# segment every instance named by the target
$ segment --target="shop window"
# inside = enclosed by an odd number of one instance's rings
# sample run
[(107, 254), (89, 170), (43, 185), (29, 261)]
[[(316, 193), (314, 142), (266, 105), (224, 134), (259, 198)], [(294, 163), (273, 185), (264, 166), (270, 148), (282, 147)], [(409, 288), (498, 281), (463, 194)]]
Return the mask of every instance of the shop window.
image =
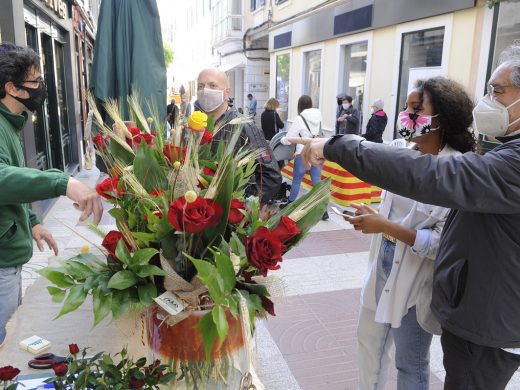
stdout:
[(360, 114), (363, 112), (363, 106), (366, 71), (368, 45), (367, 41), (356, 43), (342, 46), (342, 61), (340, 64), (340, 91), (354, 98), (353, 105), (359, 110)]
[[(408, 92), (412, 89), (415, 80), (436, 76), (441, 74), (441, 68), (443, 52), (444, 34), (444, 27), (406, 33), (402, 34), (399, 81), (396, 111), (396, 118), (398, 112), (402, 110), (405, 104)], [(394, 129), (394, 139), (396, 135)]]
[(289, 0), (276, 0), (275, 3), (277, 5), (282, 4), (287, 2)]
[(276, 89), (275, 96), (280, 104), (279, 109), (279, 113), (281, 120), (285, 122), (288, 116), (289, 89), (290, 61), (290, 54), (284, 54), (276, 56)]
[(313, 103), (313, 107), (319, 108), (320, 100), (321, 67), (321, 50), (312, 50), (304, 53), (304, 73), (303, 71), (304, 79), (303, 94), (308, 95), (311, 97)]

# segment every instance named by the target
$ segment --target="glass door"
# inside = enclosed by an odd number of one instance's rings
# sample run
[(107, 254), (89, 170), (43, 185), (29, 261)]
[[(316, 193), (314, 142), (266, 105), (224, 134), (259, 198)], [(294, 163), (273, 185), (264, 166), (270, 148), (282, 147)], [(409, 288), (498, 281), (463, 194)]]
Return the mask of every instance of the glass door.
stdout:
[[(33, 126), (34, 135), (36, 156), (35, 157), (36, 169), (45, 170), (50, 168), (49, 163), (49, 156), (50, 152), (48, 146), (48, 141), (47, 132), (48, 124), (46, 119), (48, 118), (47, 111), (47, 101), (45, 101), (43, 106), (38, 109), (33, 117)], [(26, 38), (27, 46), (33, 49), (35, 52), (40, 53), (37, 28), (29, 24), (26, 24)]]
[(43, 72), (47, 87), (48, 95), (47, 101), (48, 115), (48, 130), (50, 147), (51, 167), (64, 170), (64, 162), (61, 141), (61, 126), (58, 101), (57, 78), (58, 76), (55, 71), (54, 57), (53, 40), (49, 35), (41, 32), (41, 42), (42, 50), (41, 54), (43, 66)]

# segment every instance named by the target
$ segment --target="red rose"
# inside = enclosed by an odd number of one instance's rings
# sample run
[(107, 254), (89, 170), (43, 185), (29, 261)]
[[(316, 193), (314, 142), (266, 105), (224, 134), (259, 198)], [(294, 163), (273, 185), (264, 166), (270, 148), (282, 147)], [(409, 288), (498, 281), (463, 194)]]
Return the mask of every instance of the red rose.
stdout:
[(244, 214), (239, 210), (245, 210), (245, 203), (237, 199), (233, 199), (230, 205), (230, 209), (228, 217), (228, 222), (231, 224), (236, 224), (242, 221), (244, 217)]
[(203, 169), (203, 174), (205, 174), (205, 175), (213, 177), (215, 175), (216, 171), (214, 171), (214, 170), (210, 168), (205, 166)]
[(94, 144), (99, 148), (97, 149), (102, 149), (100, 150), (106, 149), (106, 140), (103, 136), (102, 134), (97, 134), (99, 135), (94, 136), (92, 140), (93, 140)]
[(245, 243), (247, 256), (250, 262), (254, 267), (258, 268), (263, 276), (266, 276), (268, 270), (275, 270), (281, 268), (277, 263), (282, 262), (282, 254), (285, 249), (285, 247), (278, 237), (271, 232), (265, 227), (262, 226), (256, 230), (252, 237), (246, 237)]
[(183, 231), (189, 233), (197, 233), (202, 231), (209, 227), (217, 225), (222, 217), (223, 210), (220, 204), (214, 201), (198, 196), (195, 202), (187, 203), (183, 195), (169, 205), (168, 219), (174, 228), (178, 231)]
[(162, 189), (158, 188), (155, 189), (149, 194), (155, 197), (159, 197), (163, 195), (164, 195), (164, 191)]
[(79, 348), (77, 344), (69, 344), (69, 350), (70, 354), (75, 355), (79, 353)]
[(172, 163), (179, 160), (179, 156), (181, 157), (181, 161), (184, 162), (185, 160), (186, 153), (186, 149), (171, 145), (165, 145), (163, 148), (163, 152), (166, 157), (169, 161), (171, 163)]
[(297, 224), (293, 220), (286, 216), (282, 216), (276, 228), (272, 230), (272, 233), (279, 238), (281, 242), (286, 243), (301, 233), (300, 229), (299, 229)]
[(140, 145), (143, 139), (144, 139), (146, 143), (148, 146), (152, 146), (153, 142), (153, 136), (149, 134), (143, 133), (145, 134), (139, 134), (133, 137), (133, 143), (136, 145)]
[(128, 145), (131, 146), (133, 145), (133, 140), (138, 136), (142, 133), (141, 132), (139, 128), (128, 128), (128, 129), (131, 134), (131, 138), (128, 138), (127, 136), (126, 140)]
[(124, 188), (122, 184), (119, 190), (119, 177), (109, 178), (100, 183), (96, 186), (96, 190), (99, 195), (106, 199), (115, 199), (114, 195), (119, 196), (124, 194)]
[(202, 145), (210, 143), (213, 141), (213, 135), (206, 129), (205, 129), (201, 140), (200, 143), (200, 145)]
[(20, 372), (20, 370), (10, 365), (8, 365), (0, 368), (0, 380), (3, 381), (10, 381), (14, 379)]
[(53, 363), (53, 365), (52, 367), (56, 376), (61, 377), (66, 375), (68, 371), (68, 365), (64, 362), (61, 362), (57, 363)]
[(124, 238), (124, 236), (118, 231), (110, 231), (105, 237), (103, 240), (101, 245), (108, 251), (110, 255), (116, 258), (115, 253), (115, 251), (120, 240), (123, 239), (129, 251), (131, 248)]
[(145, 383), (145, 381), (143, 380), (139, 380), (135, 378), (134, 378), (130, 380), (129, 383), (130, 388), (137, 389), (144, 387)]

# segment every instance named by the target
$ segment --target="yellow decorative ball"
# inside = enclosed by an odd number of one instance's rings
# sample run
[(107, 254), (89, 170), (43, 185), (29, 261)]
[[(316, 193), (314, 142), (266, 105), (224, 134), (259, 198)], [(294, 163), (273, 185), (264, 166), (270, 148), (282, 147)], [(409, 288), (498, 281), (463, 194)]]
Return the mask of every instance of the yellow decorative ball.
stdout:
[(197, 199), (197, 195), (194, 191), (190, 190), (186, 192), (184, 197), (187, 203), (191, 203), (195, 201)]
[(153, 121), (153, 118), (152, 117), (148, 117), (147, 120), (147, 121), (150, 125)]
[(89, 244), (84, 244), (80, 249), (80, 253), (85, 254), (90, 252), (90, 248)]
[(178, 171), (180, 169), (181, 165), (182, 164), (178, 161), (175, 161), (173, 164), (173, 166), (174, 170)]

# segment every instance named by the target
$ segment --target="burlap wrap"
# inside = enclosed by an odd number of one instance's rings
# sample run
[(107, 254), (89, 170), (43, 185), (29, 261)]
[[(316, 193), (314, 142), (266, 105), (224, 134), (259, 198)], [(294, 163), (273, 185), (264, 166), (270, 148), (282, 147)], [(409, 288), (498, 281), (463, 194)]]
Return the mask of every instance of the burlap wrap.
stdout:
[(207, 287), (196, 277), (192, 279), (191, 283), (186, 281), (177, 273), (175, 271), (166, 258), (165, 258), (161, 252), (160, 257), (161, 266), (166, 274), (164, 282), (164, 286), (166, 290), (172, 292), (189, 305), (181, 312), (175, 315), (168, 315), (165, 321), (168, 325), (172, 326), (180, 322), (189, 316), (194, 308), (198, 306), (199, 302), (198, 301), (199, 296), (207, 291)]

